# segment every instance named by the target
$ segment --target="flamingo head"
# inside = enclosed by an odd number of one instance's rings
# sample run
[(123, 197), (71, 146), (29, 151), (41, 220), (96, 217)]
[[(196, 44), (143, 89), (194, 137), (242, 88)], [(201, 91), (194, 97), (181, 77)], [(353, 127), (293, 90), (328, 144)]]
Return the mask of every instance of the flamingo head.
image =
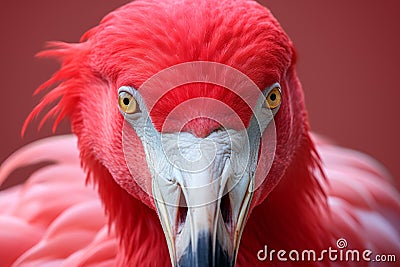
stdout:
[[(56, 48), (41, 54), (60, 57), (63, 63), (61, 69), (40, 90), (56, 83), (56, 87), (44, 99), (32, 113), (32, 118), (46, 105), (61, 98), (49, 115), (59, 114), (56, 122), (66, 116), (70, 118), (73, 132), (78, 136), (82, 162), (90, 171), (93, 166), (101, 166), (123, 190), (157, 212), (162, 225), (173, 265), (214, 266), (233, 266), (247, 215), (264, 200), (279, 182), (299, 145), (299, 139), (308, 131), (301, 88), (294, 70), (295, 56), (292, 44), (275, 19), (266, 8), (253, 1), (158, 1), (144, 0), (133, 2), (107, 15), (98, 26), (88, 31), (77, 44), (55, 44)], [(103, 198), (110, 209), (123, 204)]]

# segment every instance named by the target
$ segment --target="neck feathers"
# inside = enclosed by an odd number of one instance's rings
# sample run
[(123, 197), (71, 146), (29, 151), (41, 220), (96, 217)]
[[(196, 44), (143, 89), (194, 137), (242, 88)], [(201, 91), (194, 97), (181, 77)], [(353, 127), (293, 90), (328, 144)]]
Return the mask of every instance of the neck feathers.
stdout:
[(158, 219), (156, 212), (145, 205), (139, 200), (133, 197), (118, 185), (104, 166), (96, 160), (85, 160), (84, 166), (88, 171), (87, 180), (96, 184), (107, 215), (109, 219), (110, 228), (113, 227), (120, 242), (120, 247), (117, 253), (118, 257), (119, 266), (136, 266), (139, 264), (145, 266), (165, 266), (170, 262), (167, 260), (169, 256), (162, 228)]

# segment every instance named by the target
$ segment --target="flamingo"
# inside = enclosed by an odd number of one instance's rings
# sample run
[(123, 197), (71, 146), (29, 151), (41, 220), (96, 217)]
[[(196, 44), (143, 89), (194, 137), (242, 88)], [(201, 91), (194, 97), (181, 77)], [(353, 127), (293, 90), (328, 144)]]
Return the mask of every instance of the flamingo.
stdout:
[(37, 93), (50, 89), (28, 117), (23, 129), (42, 112), (46, 112), (39, 125), (55, 117), (54, 129), (63, 118), (70, 119), (73, 135), (50, 137), (25, 146), (13, 154), (0, 167), (0, 183), (17, 168), (41, 162), (53, 163), (36, 171), (22, 184), (0, 192), (0, 266), (298, 266), (372, 266), (378, 262), (333, 260), (326, 258), (320, 261), (281, 261), (275, 257), (260, 257), (266, 247), (275, 251), (310, 250), (320, 252), (328, 248), (368, 250), (375, 254), (400, 256), (400, 196), (387, 172), (375, 161), (362, 153), (339, 147), (310, 132), (302, 89), (295, 70), (296, 54), (292, 43), (268, 9), (253, 1), (204, 0), (196, 1), (136, 0), (108, 14), (99, 25), (85, 33), (79, 43), (71, 44), (56, 42), (39, 55), (59, 58), (62, 63), (61, 69), (37, 89)]

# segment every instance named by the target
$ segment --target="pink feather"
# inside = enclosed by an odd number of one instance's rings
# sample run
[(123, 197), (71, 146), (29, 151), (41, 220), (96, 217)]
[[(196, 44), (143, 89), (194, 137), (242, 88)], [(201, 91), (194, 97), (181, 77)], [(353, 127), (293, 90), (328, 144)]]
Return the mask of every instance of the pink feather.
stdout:
[[(51, 49), (39, 55), (59, 58), (62, 63), (60, 70), (36, 91), (50, 90), (29, 116), (22, 130), (47, 107), (52, 107), (40, 124), (56, 116), (54, 127), (64, 118), (70, 118), (73, 133), (78, 137), (66, 136), (48, 138), (24, 147), (9, 157), (0, 167), (0, 184), (17, 168), (42, 162), (54, 163), (36, 171), (23, 184), (0, 192), (0, 266), (169, 266), (167, 246), (155, 209), (154, 201), (135, 183), (135, 179), (150, 179), (143, 148), (134, 132), (131, 142), (135, 152), (134, 163), (137, 171), (131, 174), (125, 162), (122, 140), (123, 118), (117, 107), (117, 89), (123, 85), (138, 87), (155, 73), (179, 63), (195, 61), (209, 61), (224, 64), (243, 72), (262, 90), (272, 83), (279, 81), (282, 87), (282, 104), (276, 116), (277, 146), (273, 164), (264, 182), (255, 193), (238, 254), (237, 266), (256, 266), (261, 264), (256, 253), (266, 245), (277, 249), (314, 249), (318, 251), (334, 246), (339, 238), (346, 238), (351, 248), (369, 249), (376, 253), (394, 254), (400, 258), (400, 197), (384, 168), (364, 154), (335, 146), (310, 134), (302, 89), (295, 70), (296, 56), (292, 43), (268, 10), (253, 1), (238, 0), (168, 1), (141, 0), (133, 2), (107, 15), (98, 26), (88, 31), (77, 44), (52, 43)], [(200, 97), (209, 97), (223, 102), (237, 112), (246, 126), (252, 113), (234, 93), (228, 93), (219, 86), (194, 84), (173, 89), (160, 100), (150, 114), (156, 127), (160, 132), (166, 116), (174, 107), (189, 99)], [(182, 130), (201, 134), (216, 126), (206, 120), (197, 120)], [(307, 266), (330, 266), (330, 261), (308, 262)], [(264, 168), (264, 158), (260, 158), (259, 167)], [(95, 188), (86, 185), (87, 181), (93, 183)], [(342, 267), (353, 263), (340, 263)], [(281, 262), (271, 262), (272, 267)]]
[[(57, 163), (36, 172), (22, 185), (0, 192), (0, 249), (2, 266), (8, 266), (14, 262), (14, 266), (115, 266), (117, 259), (119, 243), (113, 229), (106, 226), (106, 218), (102, 210), (99, 199), (95, 191), (85, 185), (85, 174), (80, 170), (77, 160), (76, 138), (66, 136), (42, 140), (18, 151), (1, 168), (2, 173), (8, 173), (26, 164), (26, 158), (32, 159), (33, 151), (45, 156), (40, 159), (45, 160), (53, 159)], [(392, 187), (384, 170), (375, 161), (364, 154), (351, 150), (338, 147), (325, 142), (321, 142), (315, 137), (318, 151), (322, 158), (323, 165), (327, 175), (327, 180), (323, 179), (319, 180), (327, 194), (331, 213), (325, 222), (329, 227), (335, 237), (347, 236), (355, 247), (367, 247), (377, 253), (397, 253), (400, 246), (399, 231), (400, 199), (398, 192)], [(248, 266), (257, 253), (254, 249), (260, 249), (268, 239), (260, 238), (254, 239), (250, 236), (245, 236), (241, 250), (244, 256), (239, 258), (238, 266)], [(258, 222), (256, 227), (263, 232), (263, 225)], [(248, 222), (251, 228), (253, 219)], [(253, 264), (260, 264), (256, 260)], [(37, 159), (29, 163), (35, 163)], [(4, 180), (5, 176), (0, 176)]]

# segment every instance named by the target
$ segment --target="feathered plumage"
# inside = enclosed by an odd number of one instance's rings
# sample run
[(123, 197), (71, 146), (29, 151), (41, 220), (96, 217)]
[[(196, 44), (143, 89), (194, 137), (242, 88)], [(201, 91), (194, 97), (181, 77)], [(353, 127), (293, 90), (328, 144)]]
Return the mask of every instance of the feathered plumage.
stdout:
[[(146, 161), (146, 152), (137, 135), (133, 133), (130, 145), (134, 148), (135, 156), (132, 160), (135, 172), (130, 172), (124, 157), (122, 135), (124, 119), (117, 106), (118, 90), (122, 85), (138, 88), (148, 79), (163, 69), (185, 62), (204, 61), (221, 63), (238, 70), (248, 76), (261, 91), (276, 81), (281, 85), (283, 101), (275, 117), (277, 140), (275, 155), (270, 171), (265, 157), (268, 146), (260, 146), (256, 177), (265, 179), (253, 196), (237, 259), (237, 266), (254, 266), (262, 264), (257, 258), (257, 252), (266, 245), (276, 250), (311, 249), (318, 251), (336, 246), (338, 238), (346, 238), (351, 248), (362, 250), (369, 249), (375, 253), (400, 254), (400, 195), (390, 184), (388, 176), (375, 162), (364, 155), (316, 140), (310, 134), (302, 89), (295, 71), (296, 55), (291, 42), (268, 10), (253, 1), (134, 1), (107, 15), (100, 24), (83, 35), (80, 44), (51, 43), (51, 49), (39, 55), (59, 58), (62, 63), (60, 70), (37, 90), (38, 93), (51, 88), (30, 115), (23, 129), (46, 107), (53, 105), (40, 124), (55, 116), (54, 128), (66, 116), (71, 122), (72, 131), (78, 138), (66, 137), (48, 139), (19, 151), (1, 166), (0, 179), (4, 180), (11, 170), (24, 165), (47, 160), (57, 162), (38, 171), (23, 185), (1, 192), (0, 196), (1, 216), (0, 244), (6, 266), (17, 260), (14, 266), (34, 266), (39, 264), (53, 266), (164, 266), (168, 264), (168, 249), (153, 199), (134, 180), (148, 181), (152, 179)], [(149, 114), (155, 129), (160, 132), (168, 114), (177, 106), (190, 99), (205, 97), (217, 100), (232, 108), (247, 128), (253, 112), (235, 93), (216, 85), (195, 83), (176, 88), (166, 93), (156, 104)], [(217, 127), (207, 120), (197, 120), (185, 128), (178, 124), (176, 129), (193, 133)], [(201, 117), (207, 107), (194, 107), (190, 112)], [(85, 180), (96, 186), (100, 199), (90, 187), (84, 186)], [(329, 261), (307, 263), (307, 265), (330, 265)], [(20, 229), (10, 237), (6, 232), (13, 227)], [(18, 246), (9, 246), (6, 240), (18, 241)], [(106, 216), (101, 213), (100, 201), (105, 209)], [(78, 150), (82, 170), (79, 166), (77, 154)], [(281, 262), (271, 262), (272, 267)], [(177, 130), (169, 127), (170, 133)], [(110, 228), (107, 232), (106, 219)]]

